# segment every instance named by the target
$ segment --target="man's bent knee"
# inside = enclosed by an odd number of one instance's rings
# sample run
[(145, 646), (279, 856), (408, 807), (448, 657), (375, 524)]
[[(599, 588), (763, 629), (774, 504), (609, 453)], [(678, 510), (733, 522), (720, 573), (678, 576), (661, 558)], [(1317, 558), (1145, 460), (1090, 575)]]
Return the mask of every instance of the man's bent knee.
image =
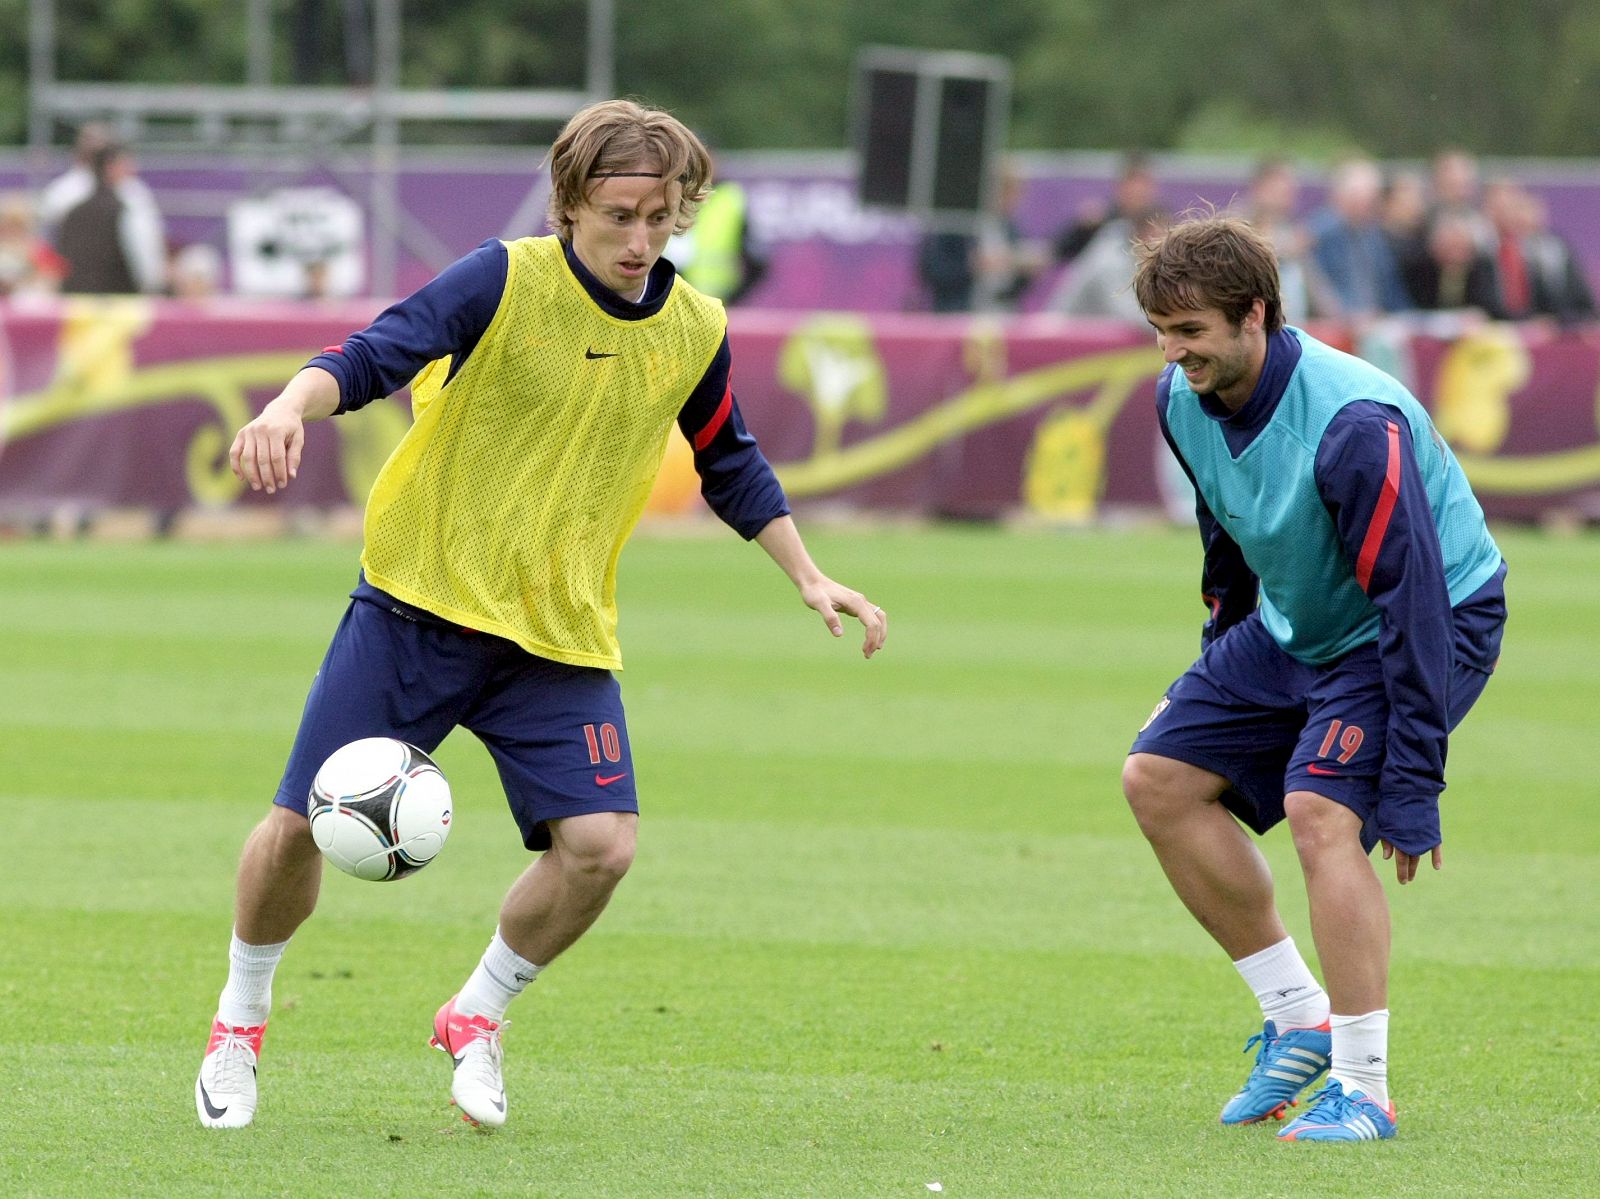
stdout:
[(306, 816), (276, 805), (247, 839), (240, 865), (235, 902), (235, 932), (249, 944), (269, 944), (287, 940), (315, 908), (321, 879), (321, 856), (311, 836)]
[(630, 869), (636, 850), (637, 815), (630, 813), (613, 813), (607, 812), (567, 818), (551, 823), (553, 847), (563, 872), (582, 878), (593, 886), (614, 887)]
[(1285, 813), (1297, 851), (1303, 860), (1317, 855), (1328, 848), (1343, 850), (1353, 843), (1358, 844), (1363, 821), (1353, 810), (1327, 797), (1308, 791), (1294, 791), (1285, 797)]
[(1200, 806), (1217, 801), (1228, 785), (1221, 776), (1184, 762), (1150, 753), (1132, 753), (1126, 759), (1122, 775), (1123, 792), (1146, 838), (1154, 838), (1171, 822)]
[(303, 876), (310, 872), (320, 873), (321, 855), (310, 833), (309, 822), (304, 815), (275, 804), (268, 816), (257, 825), (246, 841), (241, 858), (241, 875), (260, 880), (265, 885), (271, 880)]
[(263, 841), (275, 855), (287, 859), (302, 859), (318, 853), (310, 832), (309, 820), (306, 815), (274, 803), (268, 815), (257, 828), (251, 838)]

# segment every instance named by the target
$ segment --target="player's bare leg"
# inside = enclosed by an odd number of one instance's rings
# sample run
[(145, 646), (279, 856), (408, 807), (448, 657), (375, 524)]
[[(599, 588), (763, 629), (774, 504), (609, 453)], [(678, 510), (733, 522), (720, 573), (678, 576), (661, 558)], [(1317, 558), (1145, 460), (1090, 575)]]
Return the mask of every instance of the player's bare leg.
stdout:
[(507, 894), (500, 915), (500, 930), (507, 942), (522, 956), (543, 966), (571, 945), (597, 920), (634, 859), (638, 816), (634, 813), (604, 812), (551, 821), (552, 848), (526, 869)]
[(1362, 1138), (1394, 1136), (1396, 1114), (1389, 1098), (1387, 1072), (1387, 986), (1390, 949), (1390, 923), (1387, 899), (1374, 867), (1360, 843), (1361, 818), (1349, 808), (1314, 792), (1298, 791), (1286, 796), (1285, 808), (1306, 881), (1313, 933), (1331, 1001), (1331, 1067), (1328, 1085), (1318, 1095), (1324, 1102), (1280, 1133), (1285, 1139), (1350, 1139), (1358, 1128)]
[(231, 943), (229, 977), (221, 996), (195, 1089), (196, 1109), (202, 1125), (214, 1128), (240, 1128), (252, 1123), (257, 1101), (256, 1071), (271, 1000), (271, 979), (290, 937), (314, 909), (320, 885), (323, 858), (311, 838), (306, 817), (275, 805), (247, 839), (238, 873), (234, 932)]
[(1219, 800), (1228, 785), (1221, 776), (1183, 762), (1153, 754), (1137, 753), (1128, 756), (1122, 776), (1125, 797), (1174, 889), (1190, 912), (1234, 960), (1245, 958), (1284, 940), (1288, 936), (1275, 908), (1273, 879), (1263, 855)]
[(1386, 1007), (1390, 933), (1388, 902), (1376, 872), (1360, 843), (1361, 818), (1345, 806), (1312, 792), (1295, 792), (1286, 797), (1285, 808), (1306, 881), (1313, 935), (1335, 1013), (1371, 1012)]
[(268, 944), (286, 941), (313, 912), (319, 893), (323, 859), (312, 838), (306, 817), (276, 804), (250, 835), (243, 850), (237, 881), (235, 911), (235, 930), (240, 939), (250, 944)]
[(552, 846), (517, 879), (504, 900), (496, 934), (463, 990), (438, 1010), (431, 1043), (449, 1053), (453, 1059), (452, 1098), (468, 1120), (491, 1128), (505, 1123), (507, 1107), (502, 1075), (500, 1031), (506, 1007), (552, 960), (577, 940), (597, 919), (632, 862), (636, 845), (637, 815), (606, 812), (567, 818), (550, 822)]
[(1262, 1008), (1263, 1031), (1246, 1042), (1246, 1050), (1259, 1046), (1253, 1067), (1242, 1088), (1224, 1105), (1219, 1118), (1225, 1125), (1248, 1124), (1280, 1117), (1328, 1066), (1327, 999), (1289, 937), (1276, 910), (1271, 872), (1256, 845), (1219, 800), (1228, 784), (1220, 775), (1159, 755), (1138, 753), (1129, 756), (1123, 772), (1124, 792), (1167, 877), (1186, 907), (1228, 953)]

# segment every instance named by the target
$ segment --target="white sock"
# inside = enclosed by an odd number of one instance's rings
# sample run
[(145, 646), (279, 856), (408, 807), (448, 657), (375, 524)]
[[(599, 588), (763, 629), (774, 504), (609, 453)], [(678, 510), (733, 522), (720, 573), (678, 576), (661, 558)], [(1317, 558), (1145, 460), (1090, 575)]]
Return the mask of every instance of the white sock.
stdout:
[(1330, 1076), (1341, 1083), (1347, 1094), (1358, 1089), (1386, 1108), (1389, 1103), (1387, 1079), (1387, 1040), (1389, 1012), (1386, 1008), (1357, 1016), (1331, 1015), (1332, 1037), (1332, 1060)]
[(218, 1016), (226, 1024), (236, 1027), (254, 1027), (266, 1023), (271, 1007), (271, 984), (275, 970), (289, 942), (266, 945), (251, 945), (241, 941), (235, 932), (231, 939), (229, 957), (230, 965), (228, 979), (219, 999)]
[(467, 1015), (482, 1015), (497, 1023), (502, 1021), (511, 1001), (536, 979), (542, 968), (517, 954), (503, 939), (497, 929), (478, 965), (456, 998), (456, 1009)]
[(1287, 1028), (1317, 1027), (1329, 1018), (1329, 1001), (1299, 953), (1291, 936), (1280, 942), (1234, 963), (1241, 976), (1258, 998), (1264, 1018), (1273, 1021), (1280, 1032)]

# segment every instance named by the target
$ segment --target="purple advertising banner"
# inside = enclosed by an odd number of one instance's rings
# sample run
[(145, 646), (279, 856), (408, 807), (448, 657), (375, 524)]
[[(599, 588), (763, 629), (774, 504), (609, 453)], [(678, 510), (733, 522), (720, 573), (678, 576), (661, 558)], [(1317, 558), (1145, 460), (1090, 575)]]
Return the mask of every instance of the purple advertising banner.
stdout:
[[(991, 318), (736, 310), (732, 315), (735, 389), (746, 417), (795, 502), (982, 520), (1021, 513), (1070, 523), (1124, 508), (1191, 509), (1193, 497), (1158, 435), (1151, 401), (1160, 361), (1147, 330), (1115, 322), (1086, 322), (1045, 315)], [(153, 301), (123, 298), (0, 305), (0, 519), (60, 509), (142, 508), (163, 511), (272, 504), (329, 507), (363, 502), (372, 480), (410, 422), (403, 396), (309, 428), (301, 476), (283, 497), (249, 494), (227, 468), (226, 453), (235, 431), (310, 357), (375, 316), (371, 302), (328, 305)], [(1557, 511), (1600, 520), (1600, 332), (1480, 324), (1449, 328), (1394, 321), (1363, 330), (1354, 348), (1405, 380), (1430, 408), (1491, 516), (1533, 520)], [(652, 505), (659, 514), (699, 509), (691, 455), (675, 434)], [(1337, 344), (1350, 345), (1350, 331), (1332, 325), (1315, 331)]]

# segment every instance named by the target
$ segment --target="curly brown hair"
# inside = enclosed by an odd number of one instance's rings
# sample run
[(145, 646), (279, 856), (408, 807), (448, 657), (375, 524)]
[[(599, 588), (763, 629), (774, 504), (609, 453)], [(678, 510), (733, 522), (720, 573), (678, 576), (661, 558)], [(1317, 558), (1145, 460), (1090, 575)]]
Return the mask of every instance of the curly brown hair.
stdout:
[(552, 188), (547, 209), (547, 221), (562, 239), (571, 240), (572, 222), (566, 213), (585, 203), (596, 178), (612, 173), (648, 171), (680, 185), (675, 230), (681, 233), (692, 225), (698, 206), (709, 195), (712, 166), (709, 152), (697, 136), (668, 112), (624, 99), (594, 103), (572, 116), (544, 159), (551, 169)]
[(1145, 313), (1166, 314), (1186, 310), (1219, 309), (1236, 328), (1258, 298), (1265, 303), (1265, 332), (1277, 332), (1284, 324), (1276, 256), (1269, 242), (1249, 222), (1233, 217), (1204, 214), (1175, 224), (1164, 235), (1135, 244), (1136, 266), (1133, 282), (1134, 293)]

